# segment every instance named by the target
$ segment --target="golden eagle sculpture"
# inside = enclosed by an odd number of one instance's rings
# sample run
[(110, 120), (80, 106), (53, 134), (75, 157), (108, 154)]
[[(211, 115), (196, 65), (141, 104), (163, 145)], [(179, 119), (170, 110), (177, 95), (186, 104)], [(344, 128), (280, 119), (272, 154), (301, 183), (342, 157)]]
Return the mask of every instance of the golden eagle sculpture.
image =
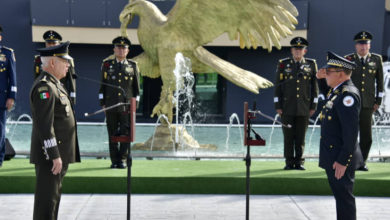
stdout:
[(130, 0), (120, 14), (122, 36), (127, 36), (127, 27), (131, 22), (134, 15), (138, 15), (140, 19), (137, 32), (140, 44), (145, 52), (134, 58), (138, 63), (142, 76), (154, 78), (161, 76), (163, 84), (159, 103), (154, 107), (152, 115), (165, 114), (172, 123), (173, 105), (172, 98), (176, 80), (173, 71), (175, 67), (175, 56), (179, 51), (186, 57), (190, 58), (192, 63), (192, 72), (197, 73), (209, 73), (216, 72), (233, 83), (254, 93), (258, 94), (260, 88), (266, 88), (272, 86), (271, 82), (252, 72), (243, 69), (223, 60), (206, 50), (203, 46), (210, 42), (226, 32), (231, 40), (239, 39), (241, 48), (256, 48), (260, 46), (270, 52), (273, 46), (279, 49), (281, 48), (280, 42), (281, 38), (291, 35), (297, 23), (298, 12), (294, 5), (288, 0), (177, 0), (174, 6), (166, 16), (152, 3), (145, 0)]

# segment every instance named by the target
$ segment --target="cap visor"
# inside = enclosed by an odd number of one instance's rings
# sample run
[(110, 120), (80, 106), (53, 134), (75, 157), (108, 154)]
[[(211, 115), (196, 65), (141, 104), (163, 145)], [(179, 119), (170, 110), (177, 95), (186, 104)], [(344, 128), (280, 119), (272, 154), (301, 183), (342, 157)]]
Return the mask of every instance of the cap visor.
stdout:
[(63, 55), (65, 56), (58, 56), (58, 57), (68, 60), (72, 60), (73, 58), (72, 57), (68, 55)]

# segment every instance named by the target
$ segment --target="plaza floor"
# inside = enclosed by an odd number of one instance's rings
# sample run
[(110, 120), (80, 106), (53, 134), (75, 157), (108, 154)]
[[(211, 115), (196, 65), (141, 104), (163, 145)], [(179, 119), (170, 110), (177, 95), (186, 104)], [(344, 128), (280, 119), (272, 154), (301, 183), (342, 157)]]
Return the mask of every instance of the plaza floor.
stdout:
[[(132, 195), (131, 206), (131, 219), (136, 220), (155, 220), (159, 219), (170, 220), (236, 220), (245, 219), (245, 195), (204, 195), (182, 194), (178, 195), (158, 194), (147, 195), (143, 194)], [(335, 208), (335, 203), (332, 196), (260, 195), (252, 195), (250, 202), (250, 219), (279, 220), (279, 219), (300, 220), (329, 220), (336, 219)], [(59, 216), (59, 220), (87, 220), (126, 219), (126, 204), (127, 198), (125, 194), (63, 194), (60, 207)], [(33, 194), (0, 194), (0, 220), (19, 220), (32, 219), (33, 205)], [(377, 220), (386, 219), (390, 219), (390, 198), (386, 197), (356, 197), (357, 219), (373, 219)]]

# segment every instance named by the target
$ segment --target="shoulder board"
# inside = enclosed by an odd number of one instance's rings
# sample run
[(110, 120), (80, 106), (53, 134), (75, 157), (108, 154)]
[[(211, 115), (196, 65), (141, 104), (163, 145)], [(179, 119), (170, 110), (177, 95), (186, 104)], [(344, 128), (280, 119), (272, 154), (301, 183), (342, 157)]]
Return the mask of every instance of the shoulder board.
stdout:
[(8, 50), (12, 52), (14, 51), (12, 50), (14, 49), (3, 46), (2, 49)]
[(111, 56), (106, 57), (103, 61), (103, 62), (108, 61), (114, 60), (115, 59), (115, 55), (113, 54), (109, 55)]
[(40, 82), (46, 82), (44, 83), (48, 82), (47, 77), (46, 75), (44, 76), (40, 79)]
[(346, 55), (343, 57), (353, 56), (354, 54), (355, 53), (351, 53)]
[(379, 54), (375, 53), (371, 53), (372, 56), (376, 56), (381, 58), (382, 56)]
[(132, 63), (137, 64), (137, 62), (131, 59), (127, 59), (127, 61)]
[(286, 57), (288, 58), (280, 59), (279, 62), (282, 62), (290, 60), (292, 58)]
[(36, 63), (40, 63), (41, 62), (41, 58), (40, 55), (36, 55), (34, 56), (34, 60)]
[(316, 60), (312, 58), (305, 58), (305, 60), (316, 63)]
[(342, 89), (342, 93), (344, 94), (345, 93), (352, 93), (358, 95), (359, 95), (359, 92), (357, 88), (353, 86), (348, 85), (344, 85)]

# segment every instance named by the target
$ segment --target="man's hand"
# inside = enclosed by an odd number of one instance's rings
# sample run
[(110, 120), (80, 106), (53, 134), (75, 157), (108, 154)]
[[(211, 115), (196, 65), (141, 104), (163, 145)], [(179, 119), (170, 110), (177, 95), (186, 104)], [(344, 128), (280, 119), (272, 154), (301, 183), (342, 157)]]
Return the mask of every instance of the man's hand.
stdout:
[(53, 160), (53, 166), (51, 170), (54, 176), (55, 175), (56, 175), (60, 173), (62, 169), (62, 161), (60, 157)]
[(280, 115), (278, 116), (282, 116), (283, 111), (281, 110), (283, 109), (276, 109), (276, 112)]
[(339, 162), (334, 162), (333, 167), (333, 168), (335, 171), (335, 178), (339, 180), (340, 179), (344, 176), (345, 172), (347, 167), (338, 163)]
[(379, 107), (379, 105), (378, 104), (374, 104), (373, 108), (373, 112), (377, 111)]
[(316, 74), (317, 79), (321, 79), (326, 78), (326, 69), (324, 68), (320, 69), (319, 70)]
[(310, 117), (315, 113), (315, 110), (312, 109), (309, 111)]
[(10, 111), (14, 105), (14, 99), (10, 98), (8, 99), (7, 99), (6, 103), (6, 107), (8, 111)]

